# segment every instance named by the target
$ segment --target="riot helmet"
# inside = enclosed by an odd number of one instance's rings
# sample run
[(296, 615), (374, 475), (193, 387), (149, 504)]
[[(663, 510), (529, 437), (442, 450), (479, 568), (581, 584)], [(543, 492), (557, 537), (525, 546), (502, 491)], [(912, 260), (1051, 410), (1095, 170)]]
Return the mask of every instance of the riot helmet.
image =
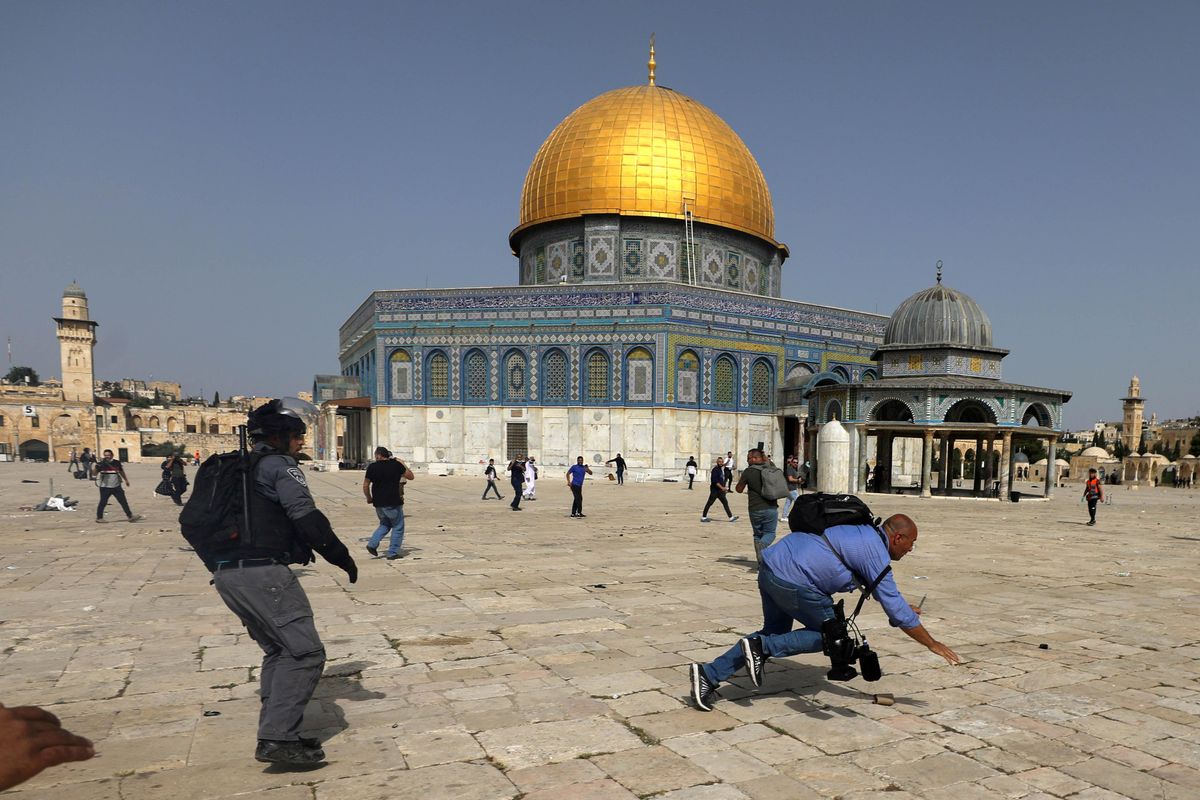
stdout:
[(256, 441), (264, 440), (277, 435), (304, 435), (307, 430), (307, 425), (302, 415), (303, 408), (298, 408), (296, 404), (305, 402), (289, 398), (279, 399), (277, 398), (255, 409), (247, 417), (247, 432)]

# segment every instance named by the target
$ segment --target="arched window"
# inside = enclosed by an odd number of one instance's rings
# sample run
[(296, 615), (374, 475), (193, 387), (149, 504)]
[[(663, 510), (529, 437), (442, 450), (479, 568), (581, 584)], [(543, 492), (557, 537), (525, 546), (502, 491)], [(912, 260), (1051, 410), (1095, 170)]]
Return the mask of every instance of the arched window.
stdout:
[(611, 372), (609, 359), (606, 353), (600, 350), (593, 350), (588, 356), (586, 362), (585, 400), (589, 402), (607, 402), (610, 398)]
[(523, 402), (528, 398), (528, 386), (527, 363), (525, 356), (522, 352), (513, 351), (506, 356), (504, 364), (504, 400), (509, 401), (516, 401)]
[(736, 408), (737, 390), (737, 368), (733, 359), (726, 354), (717, 359), (714, 367), (713, 378), (713, 404), (718, 407), (729, 408)]
[(815, 372), (814, 368), (810, 364), (798, 363), (792, 365), (788, 370), (786, 376), (786, 383), (790, 385), (797, 385), (807, 382)]
[(476, 403), (488, 401), (488, 376), (487, 357), (479, 350), (472, 350), (467, 355), (465, 361), (465, 381), (466, 401)]
[(542, 361), (543, 376), (542, 385), (542, 397), (545, 402), (556, 403), (566, 402), (568, 398), (567, 380), (568, 364), (567, 357), (563, 351), (555, 349), (546, 353)]
[(825, 421), (840, 420), (842, 413), (841, 403), (836, 400), (832, 400), (826, 405)]
[(626, 400), (630, 402), (652, 402), (654, 387), (654, 364), (652, 355), (646, 348), (636, 347), (628, 352), (626, 356)]
[(839, 377), (842, 382), (848, 382), (850, 379), (850, 373), (845, 367), (839, 366), (834, 366), (831, 371)]
[(751, 374), (750, 397), (751, 407), (757, 410), (768, 410), (772, 407), (773, 379), (773, 372), (769, 363), (764, 359), (759, 359), (753, 365)]
[(699, 399), (699, 380), (700, 360), (692, 350), (686, 350), (679, 355), (676, 379), (676, 400), (680, 403), (697, 403)]
[(156, 429), (160, 428), (160, 419), (156, 416), (151, 416), (148, 423), (150, 428)]
[(179, 432), (179, 425), (178, 420), (174, 417), (168, 417), (167, 422), (167, 432)]
[(405, 350), (395, 350), (389, 358), (389, 374), (391, 386), (390, 397), (394, 400), (412, 400), (412, 360), (410, 354)]
[(134, 415), (132, 419), (132, 423), (135, 430), (143, 428), (143, 421), (140, 415)]
[(216, 434), (220, 433), (220, 428), (218, 422), (214, 420), (211, 423), (209, 427), (209, 434)]
[(446, 355), (439, 350), (429, 356), (427, 364), (428, 398), (432, 400), (448, 401), (450, 396), (449, 387), (449, 361)]

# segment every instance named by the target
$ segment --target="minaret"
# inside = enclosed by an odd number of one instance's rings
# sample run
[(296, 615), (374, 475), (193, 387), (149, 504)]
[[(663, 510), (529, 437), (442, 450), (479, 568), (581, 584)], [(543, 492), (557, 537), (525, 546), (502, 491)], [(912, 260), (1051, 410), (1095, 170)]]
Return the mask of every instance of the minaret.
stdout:
[(57, 324), (57, 336), (60, 342), (61, 374), (64, 400), (91, 404), (94, 400), (94, 379), (93, 350), (96, 343), (96, 329), (98, 322), (90, 321), (86, 293), (73, 281), (64, 291), (62, 301), (62, 316), (54, 319)]
[(1121, 436), (1124, 445), (1129, 453), (1136, 453), (1140, 445), (1143, 426), (1144, 399), (1140, 394), (1140, 379), (1135, 375), (1130, 382), (1127, 397), (1123, 398), (1123, 424)]

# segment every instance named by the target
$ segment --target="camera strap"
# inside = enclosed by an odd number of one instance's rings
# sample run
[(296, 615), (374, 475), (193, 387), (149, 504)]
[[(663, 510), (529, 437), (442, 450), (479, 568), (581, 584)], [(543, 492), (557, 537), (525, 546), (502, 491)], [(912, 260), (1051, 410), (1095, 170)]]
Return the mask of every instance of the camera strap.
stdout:
[[(823, 532), (819, 535), (831, 551), (852, 575), (862, 592), (854, 610), (848, 619), (852, 621), (857, 617), (866, 601), (876, 589), (881, 581), (891, 572), (891, 564), (886, 566), (873, 581), (868, 582), (862, 578), (860, 574), (852, 568)], [(879, 533), (878, 527), (875, 532)]]

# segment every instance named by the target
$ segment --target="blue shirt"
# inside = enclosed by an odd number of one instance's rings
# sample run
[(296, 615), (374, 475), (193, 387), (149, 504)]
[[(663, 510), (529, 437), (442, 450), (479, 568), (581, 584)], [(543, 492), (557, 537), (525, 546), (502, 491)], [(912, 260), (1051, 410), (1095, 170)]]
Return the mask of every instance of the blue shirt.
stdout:
[[(828, 595), (856, 590), (857, 583), (852, 575), (820, 536), (796, 531), (761, 552), (763, 561), (776, 576), (789, 583), (812, 587)], [(844, 560), (866, 581), (873, 581), (891, 561), (887, 547), (880, 535), (873, 527), (864, 525), (845, 525), (828, 528), (824, 534)], [(872, 594), (880, 602), (892, 626), (911, 628), (920, 625), (920, 620), (901, 595), (895, 583), (893, 573), (888, 573)]]
[(588, 468), (584, 465), (575, 464), (569, 468), (568, 473), (570, 477), (571, 485), (576, 486), (582, 486)]

